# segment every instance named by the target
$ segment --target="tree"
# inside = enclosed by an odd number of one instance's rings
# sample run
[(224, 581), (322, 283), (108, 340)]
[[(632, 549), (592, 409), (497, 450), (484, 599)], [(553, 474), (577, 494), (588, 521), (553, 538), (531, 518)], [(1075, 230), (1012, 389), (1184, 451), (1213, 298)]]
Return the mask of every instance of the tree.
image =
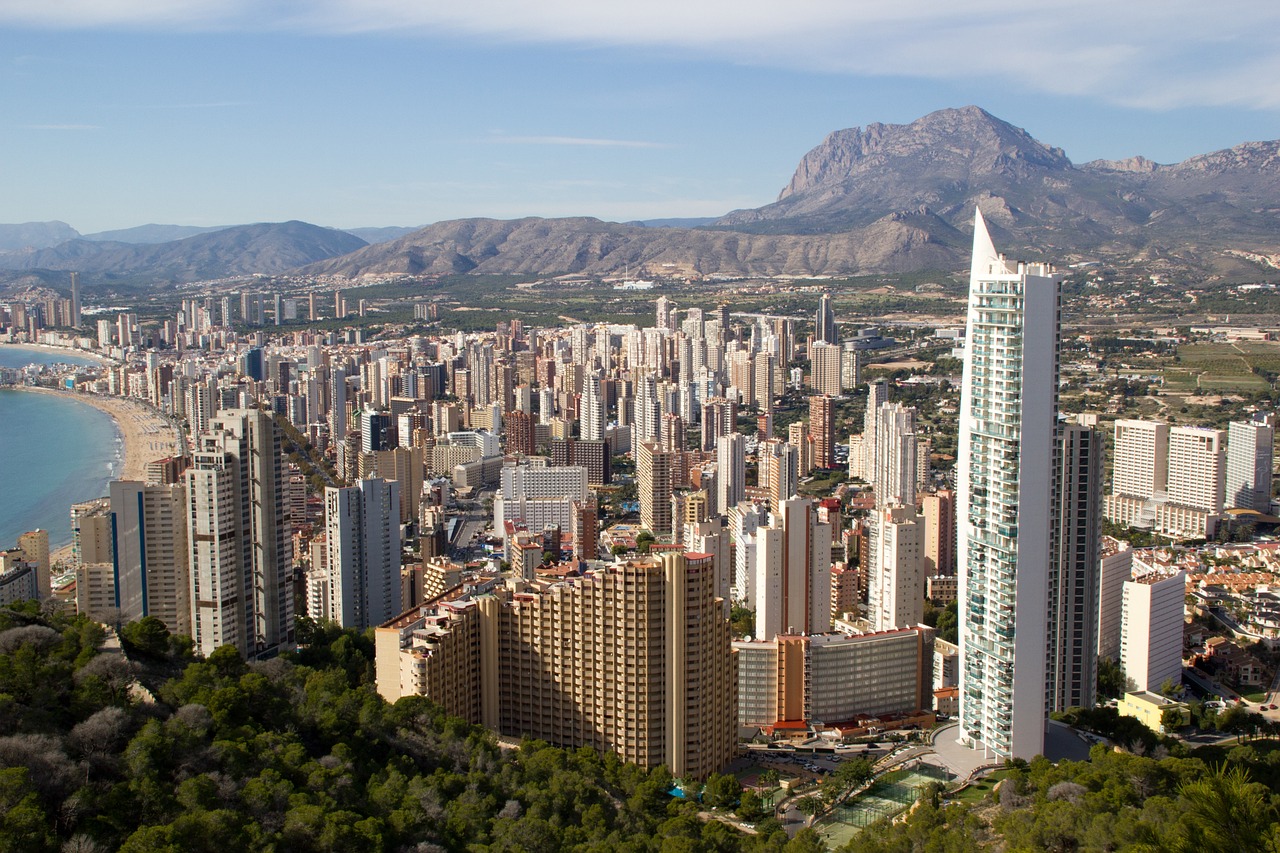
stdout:
[(795, 807), (802, 813), (812, 818), (822, 811), (823, 805), (822, 800), (818, 797), (810, 795), (801, 798), (796, 802)]
[(1183, 715), (1181, 711), (1175, 708), (1168, 708), (1161, 713), (1160, 723), (1163, 731), (1170, 732), (1182, 727), (1183, 723)]
[(155, 658), (163, 658), (168, 654), (170, 633), (163, 621), (153, 616), (146, 616), (141, 619), (127, 624), (121, 629), (120, 640), (126, 651)]
[(952, 601), (937, 616), (937, 638), (953, 644), (958, 643), (958, 602)]

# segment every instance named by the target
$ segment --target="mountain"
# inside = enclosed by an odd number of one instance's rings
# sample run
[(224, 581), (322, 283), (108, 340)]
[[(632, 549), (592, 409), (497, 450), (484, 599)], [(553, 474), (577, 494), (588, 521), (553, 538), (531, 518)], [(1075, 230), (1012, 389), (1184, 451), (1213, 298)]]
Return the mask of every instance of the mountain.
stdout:
[(966, 241), (965, 236), (923, 212), (914, 214), (894, 214), (855, 230), (836, 235), (744, 234), (724, 231), (669, 229), (611, 223), (591, 218), (498, 220), (472, 219), (437, 223), (392, 242), (370, 246), (352, 254), (321, 261), (298, 270), (298, 274), (333, 275), (355, 278), (368, 275), (519, 274), (577, 273), (604, 276), (628, 269), (637, 274), (668, 276), (818, 274), (870, 268), (893, 272), (947, 266)]
[(77, 270), (89, 277), (114, 278), (146, 277), (159, 280), (188, 281), (254, 274), (275, 274), (309, 263), (354, 251), (367, 245), (363, 240), (345, 232), (296, 221), (237, 226), (160, 244), (144, 245), (76, 239), (52, 247), (29, 252), (0, 255), (0, 270)]
[(415, 227), (393, 226), (386, 227), (368, 227), (345, 229), (346, 233), (351, 234), (370, 244), (389, 242), (419, 229)]
[(1142, 157), (1074, 165), (1061, 149), (1044, 144), (1022, 130), (974, 106), (938, 111), (906, 125), (876, 124), (834, 132), (803, 158), (776, 202), (758, 209), (735, 211), (717, 220), (714, 227), (768, 233), (830, 233), (857, 227), (893, 211), (926, 208), (953, 228), (968, 229), (974, 207), (981, 207), (1003, 247), (1050, 257), (1087, 253), (1121, 256), (1173, 253), (1192, 263), (1222, 248), (1274, 248), (1280, 240), (1280, 142), (1249, 143), (1171, 165), (1158, 165)]
[(1235, 254), (1280, 252), (1280, 142), (1249, 143), (1164, 166), (1140, 157), (1075, 165), (1063, 151), (974, 106), (938, 111), (905, 125), (879, 124), (836, 131), (805, 155), (774, 203), (755, 209), (734, 211), (716, 220), (672, 220), (619, 224), (590, 219), (463, 220), (432, 225), (390, 242), (310, 265), (303, 271), (347, 276), (456, 273), (593, 274), (695, 275), (850, 274), (965, 267), (974, 207), (980, 207), (999, 246), (1013, 256), (1067, 263), (1082, 259), (1160, 260), (1162, 268), (1249, 276), (1259, 269)]
[(83, 235), (83, 240), (137, 244), (155, 244), (175, 241), (200, 234), (223, 230), (232, 226), (217, 226), (209, 227), (157, 224), (147, 224), (130, 228), (93, 233)]
[(31, 222), (15, 224), (0, 224), (0, 253), (43, 248), (80, 237), (80, 233), (66, 223), (58, 220), (48, 222)]

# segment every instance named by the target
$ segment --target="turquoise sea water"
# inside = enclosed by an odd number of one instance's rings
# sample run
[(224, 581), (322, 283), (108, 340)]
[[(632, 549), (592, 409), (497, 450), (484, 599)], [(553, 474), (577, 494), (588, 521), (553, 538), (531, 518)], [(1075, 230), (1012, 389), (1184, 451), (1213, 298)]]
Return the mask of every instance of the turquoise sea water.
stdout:
[[(70, 504), (106, 495), (107, 484), (122, 467), (122, 443), (112, 417), (72, 397), (0, 389), (0, 548), (14, 547), (18, 534), (36, 528), (49, 529), (51, 546), (57, 547), (70, 541)], [(0, 346), (0, 367), (20, 367), (32, 363), (70, 362), (86, 364), (90, 361), (56, 353)]]

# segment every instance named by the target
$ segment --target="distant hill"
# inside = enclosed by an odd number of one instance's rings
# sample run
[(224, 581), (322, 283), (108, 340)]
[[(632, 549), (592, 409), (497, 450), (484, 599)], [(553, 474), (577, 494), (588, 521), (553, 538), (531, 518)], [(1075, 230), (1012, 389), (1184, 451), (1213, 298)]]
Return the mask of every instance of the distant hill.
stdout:
[(625, 223), (632, 225), (640, 225), (650, 227), (677, 228), (694, 228), (714, 223), (717, 217), (686, 217), (684, 218), (674, 218), (641, 220)]
[(48, 222), (31, 222), (15, 224), (0, 224), (0, 252), (4, 252), (44, 248), (80, 237), (79, 232), (66, 223), (58, 220)]
[(171, 281), (188, 281), (258, 273), (273, 274), (319, 260), (351, 252), (368, 245), (363, 240), (345, 232), (296, 221), (237, 226), (160, 244), (136, 244), (75, 239), (52, 247), (29, 252), (0, 255), (0, 270), (78, 270), (87, 277), (110, 278), (146, 277)]
[(158, 224), (148, 224), (130, 228), (93, 233), (83, 235), (83, 240), (137, 244), (154, 244), (170, 242), (201, 234), (224, 230), (230, 226), (218, 226), (208, 227)]
[(392, 241), (412, 232), (421, 227), (389, 226), (385, 227), (368, 227), (345, 229), (346, 233), (351, 234), (370, 244), (374, 244)]
[[(579, 273), (604, 276), (628, 269), (635, 274), (668, 276), (814, 274), (861, 269), (899, 271), (947, 266), (966, 239), (956, 231), (947, 242), (940, 235), (949, 229), (925, 215), (896, 214), (845, 234), (801, 236), (655, 228), (604, 222), (593, 218), (497, 220), (471, 219), (438, 223), (391, 242), (367, 247), (354, 253), (314, 263), (297, 271), (301, 274), (337, 275), (355, 278), (366, 275), (517, 274)], [(920, 225), (927, 224), (936, 234), (931, 237)]]

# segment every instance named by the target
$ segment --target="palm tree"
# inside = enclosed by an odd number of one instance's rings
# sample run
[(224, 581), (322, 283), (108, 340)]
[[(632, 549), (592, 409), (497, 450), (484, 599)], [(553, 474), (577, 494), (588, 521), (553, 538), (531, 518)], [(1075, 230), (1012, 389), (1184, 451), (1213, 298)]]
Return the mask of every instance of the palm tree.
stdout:
[(1224, 764), (1213, 774), (1192, 782), (1183, 783), (1179, 789), (1184, 808), (1183, 833), (1177, 846), (1188, 853), (1235, 853), (1239, 851), (1277, 851), (1276, 838), (1270, 830), (1277, 816), (1265, 786), (1252, 782), (1247, 771), (1240, 767), (1227, 768)]

